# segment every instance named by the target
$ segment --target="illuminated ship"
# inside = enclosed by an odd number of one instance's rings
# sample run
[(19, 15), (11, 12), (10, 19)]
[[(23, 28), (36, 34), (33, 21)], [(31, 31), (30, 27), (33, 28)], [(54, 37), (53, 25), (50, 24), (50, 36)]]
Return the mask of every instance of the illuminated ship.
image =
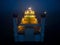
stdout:
[[(35, 14), (35, 11), (32, 10), (30, 6), (24, 13), (24, 16), (21, 20), (20, 24), (38, 24), (38, 21)], [(24, 31), (25, 27), (24, 26), (20, 26), (19, 24), (18, 29), (19, 33), (20, 32)], [(33, 29), (34, 27), (35, 32), (40, 32), (39, 28), (41, 27), (34, 26)]]
[(14, 34), (14, 38), (15, 42), (28, 41), (37, 41), (41, 42), (39, 41), (43, 42), (44, 40), (44, 34), (46, 23), (45, 25), (46, 21), (45, 23), (46, 18), (46, 14), (47, 12), (46, 11), (39, 15), (41, 20), (40, 23), (38, 23), (39, 19), (38, 21), (35, 13), (36, 12), (32, 10), (30, 6), (24, 13), (24, 16), (22, 17), (21, 22), (20, 21), (18, 25), (18, 20), (21, 18), (17, 18), (19, 17), (15, 14), (13, 14), (13, 26)]

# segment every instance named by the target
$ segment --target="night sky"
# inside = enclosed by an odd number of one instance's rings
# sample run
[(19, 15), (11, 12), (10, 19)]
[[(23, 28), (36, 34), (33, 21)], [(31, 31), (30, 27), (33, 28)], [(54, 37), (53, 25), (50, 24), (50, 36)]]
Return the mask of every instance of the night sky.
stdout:
[[(9, 42), (7, 43), (13, 42), (13, 34), (12, 36), (13, 32), (13, 20), (12, 16), (13, 18), (13, 13), (21, 13), (29, 7), (32, 7), (32, 9), (39, 13), (43, 11), (47, 11), (47, 22), (46, 20), (47, 24), (46, 29), (45, 42), (49, 43), (51, 40), (51, 44), (53, 41), (54, 43), (58, 41), (60, 37), (60, 33), (59, 35), (60, 31), (60, 27), (59, 29), (60, 23), (60, 7), (59, 3), (60, 5), (60, 0), (4, 0), (0, 1), (1, 2), (0, 5), (1, 3), (0, 13), (1, 27), (1, 31), (0, 29), (1, 33), (1, 42)], [(21, 16), (22, 16), (22, 15), (21, 14)]]

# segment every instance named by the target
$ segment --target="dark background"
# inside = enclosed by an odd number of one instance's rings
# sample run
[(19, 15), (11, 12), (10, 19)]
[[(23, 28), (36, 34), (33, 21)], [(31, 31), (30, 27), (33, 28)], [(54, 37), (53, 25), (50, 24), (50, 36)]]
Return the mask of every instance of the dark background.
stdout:
[(59, 43), (60, 37), (60, 7), (59, 3), (60, 5), (60, 0), (0, 0), (0, 5), (1, 3), (0, 10), (0, 25), (1, 23), (0, 27), (1, 27), (0, 31), (1, 35), (0, 36), (0, 40), (2, 43), (3, 45), (5, 43), (10, 44), (14, 43), (13, 32), (13, 13), (20, 14), (21, 17), (23, 15), (21, 15), (23, 11), (29, 7), (32, 7), (35, 11), (39, 13), (43, 11), (47, 11), (47, 18), (45, 19), (47, 19), (46, 23), (47, 22), (45, 33), (45, 38), (44, 42), (47, 44), (53, 44), (51, 43), (56, 44), (58, 41)]

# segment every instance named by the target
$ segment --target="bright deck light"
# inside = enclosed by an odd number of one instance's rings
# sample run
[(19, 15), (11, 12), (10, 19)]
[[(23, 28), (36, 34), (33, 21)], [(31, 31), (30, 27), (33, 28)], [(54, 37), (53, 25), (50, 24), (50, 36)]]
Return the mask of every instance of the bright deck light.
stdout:
[(31, 7), (27, 8), (30, 10), (31, 10)]
[(48, 13), (46, 12), (45, 10), (44, 14)]

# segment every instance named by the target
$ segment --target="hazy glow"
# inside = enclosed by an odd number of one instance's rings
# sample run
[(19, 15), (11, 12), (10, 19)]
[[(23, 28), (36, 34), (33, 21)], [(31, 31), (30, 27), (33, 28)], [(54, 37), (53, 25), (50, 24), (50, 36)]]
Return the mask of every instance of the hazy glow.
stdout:
[(30, 6), (28, 9), (28, 10), (25, 11), (25, 14), (28, 14), (26, 15), (31, 14), (32, 15), (33, 14), (34, 16), (35, 12), (35, 11), (32, 10)]
[(33, 8), (29, 7), (28, 9), (31, 10)]
[[(32, 10), (30, 6), (24, 13), (24, 17), (22, 19), (20, 24), (38, 24), (38, 21), (35, 15), (35, 11)], [(18, 26), (19, 31), (20, 30), (23, 30), (24, 28), (24, 26)]]
[(32, 16), (27, 15), (23, 17), (36, 17), (32, 15), (30, 15)]
[(44, 14), (48, 13), (46, 12), (45, 10)]

